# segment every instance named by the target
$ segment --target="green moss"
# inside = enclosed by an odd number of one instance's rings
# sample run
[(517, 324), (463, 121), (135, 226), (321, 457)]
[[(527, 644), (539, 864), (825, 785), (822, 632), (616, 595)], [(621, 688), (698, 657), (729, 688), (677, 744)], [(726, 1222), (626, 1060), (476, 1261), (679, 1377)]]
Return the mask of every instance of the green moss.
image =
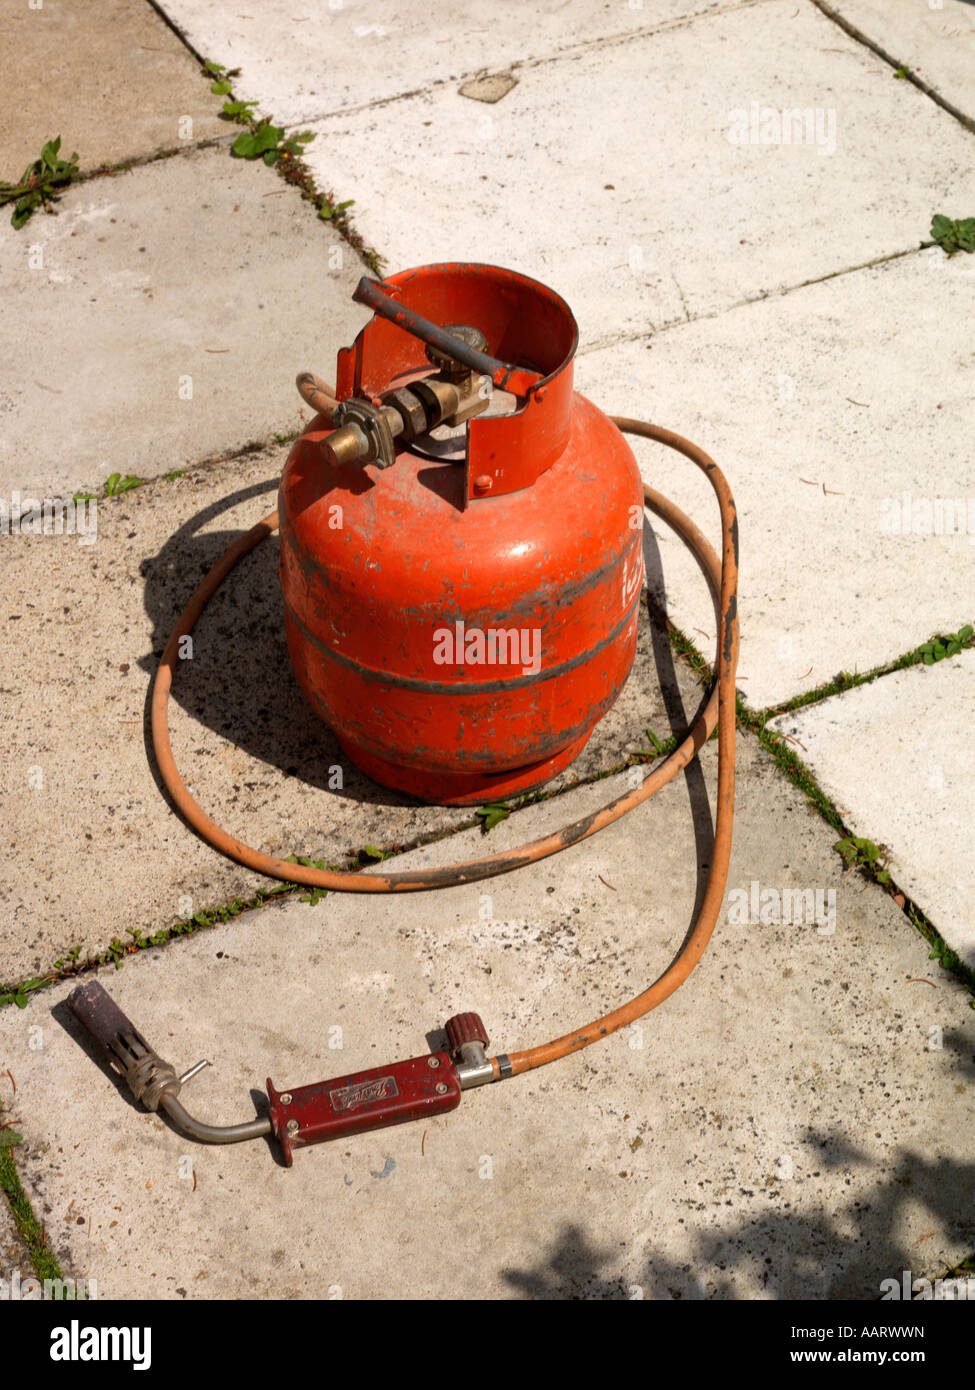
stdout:
[(57, 1259), (47, 1245), (44, 1229), (37, 1219), (21, 1184), (11, 1149), (5, 1146), (0, 1151), (0, 1187), (6, 1196), (17, 1229), (28, 1251), (37, 1277), (42, 1280), (63, 1280), (63, 1275)]

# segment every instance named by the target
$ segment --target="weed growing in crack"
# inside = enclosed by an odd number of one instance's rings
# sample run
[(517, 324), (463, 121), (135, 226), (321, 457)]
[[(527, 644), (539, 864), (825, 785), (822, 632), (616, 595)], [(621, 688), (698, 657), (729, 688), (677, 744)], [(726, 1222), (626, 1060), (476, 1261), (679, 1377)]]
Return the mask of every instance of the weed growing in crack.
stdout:
[(78, 174), (77, 153), (73, 153), (69, 160), (62, 160), (59, 155), (61, 140), (59, 136), (44, 145), (39, 158), (28, 165), (21, 180), (14, 184), (0, 182), (0, 206), (15, 202), (10, 224), (18, 231), (40, 206), (47, 213), (62, 192)]

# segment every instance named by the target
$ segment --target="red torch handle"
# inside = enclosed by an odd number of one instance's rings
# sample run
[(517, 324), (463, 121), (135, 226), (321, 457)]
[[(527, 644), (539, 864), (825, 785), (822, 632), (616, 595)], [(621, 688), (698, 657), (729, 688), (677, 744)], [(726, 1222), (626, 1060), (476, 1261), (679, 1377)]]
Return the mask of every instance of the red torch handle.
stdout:
[(283, 1149), (287, 1167), (292, 1165), (294, 1149), (442, 1113), (458, 1107), (461, 1097), (460, 1078), (448, 1053), (439, 1052), (320, 1082), (290, 1091), (279, 1091), (267, 1080), (272, 1128)]

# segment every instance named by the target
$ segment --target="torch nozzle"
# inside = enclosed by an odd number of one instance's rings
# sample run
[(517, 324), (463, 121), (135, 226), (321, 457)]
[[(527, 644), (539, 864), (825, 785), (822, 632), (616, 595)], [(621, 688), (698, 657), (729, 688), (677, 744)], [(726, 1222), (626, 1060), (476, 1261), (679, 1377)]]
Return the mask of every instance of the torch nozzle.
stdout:
[(68, 1007), (106, 1054), (113, 1068), (122, 1075), (134, 1098), (152, 1112), (162, 1108), (183, 1132), (204, 1143), (230, 1143), (264, 1136), (271, 1132), (271, 1121), (264, 1116), (234, 1126), (212, 1126), (198, 1121), (186, 1111), (178, 1098), (182, 1084), (207, 1063), (199, 1063), (181, 1077), (172, 1065), (159, 1056), (97, 981), (93, 980), (73, 990), (67, 1001)]
[(114, 1068), (121, 1073), (134, 1098), (153, 1111), (157, 1110), (164, 1094), (178, 1094), (180, 1082), (174, 1067), (158, 1055), (95, 979), (74, 990), (67, 1000), (68, 1007), (104, 1051)]

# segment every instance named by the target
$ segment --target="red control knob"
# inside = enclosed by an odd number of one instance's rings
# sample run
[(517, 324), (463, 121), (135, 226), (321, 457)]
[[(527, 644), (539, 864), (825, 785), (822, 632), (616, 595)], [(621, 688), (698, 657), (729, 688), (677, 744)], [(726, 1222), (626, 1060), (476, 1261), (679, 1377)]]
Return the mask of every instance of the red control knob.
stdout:
[(445, 1028), (449, 1052), (456, 1058), (464, 1044), (476, 1043), (486, 1047), (489, 1041), (485, 1026), (479, 1015), (475, 1013), (464, 1013), (452, 1017), (446, 1021)]

